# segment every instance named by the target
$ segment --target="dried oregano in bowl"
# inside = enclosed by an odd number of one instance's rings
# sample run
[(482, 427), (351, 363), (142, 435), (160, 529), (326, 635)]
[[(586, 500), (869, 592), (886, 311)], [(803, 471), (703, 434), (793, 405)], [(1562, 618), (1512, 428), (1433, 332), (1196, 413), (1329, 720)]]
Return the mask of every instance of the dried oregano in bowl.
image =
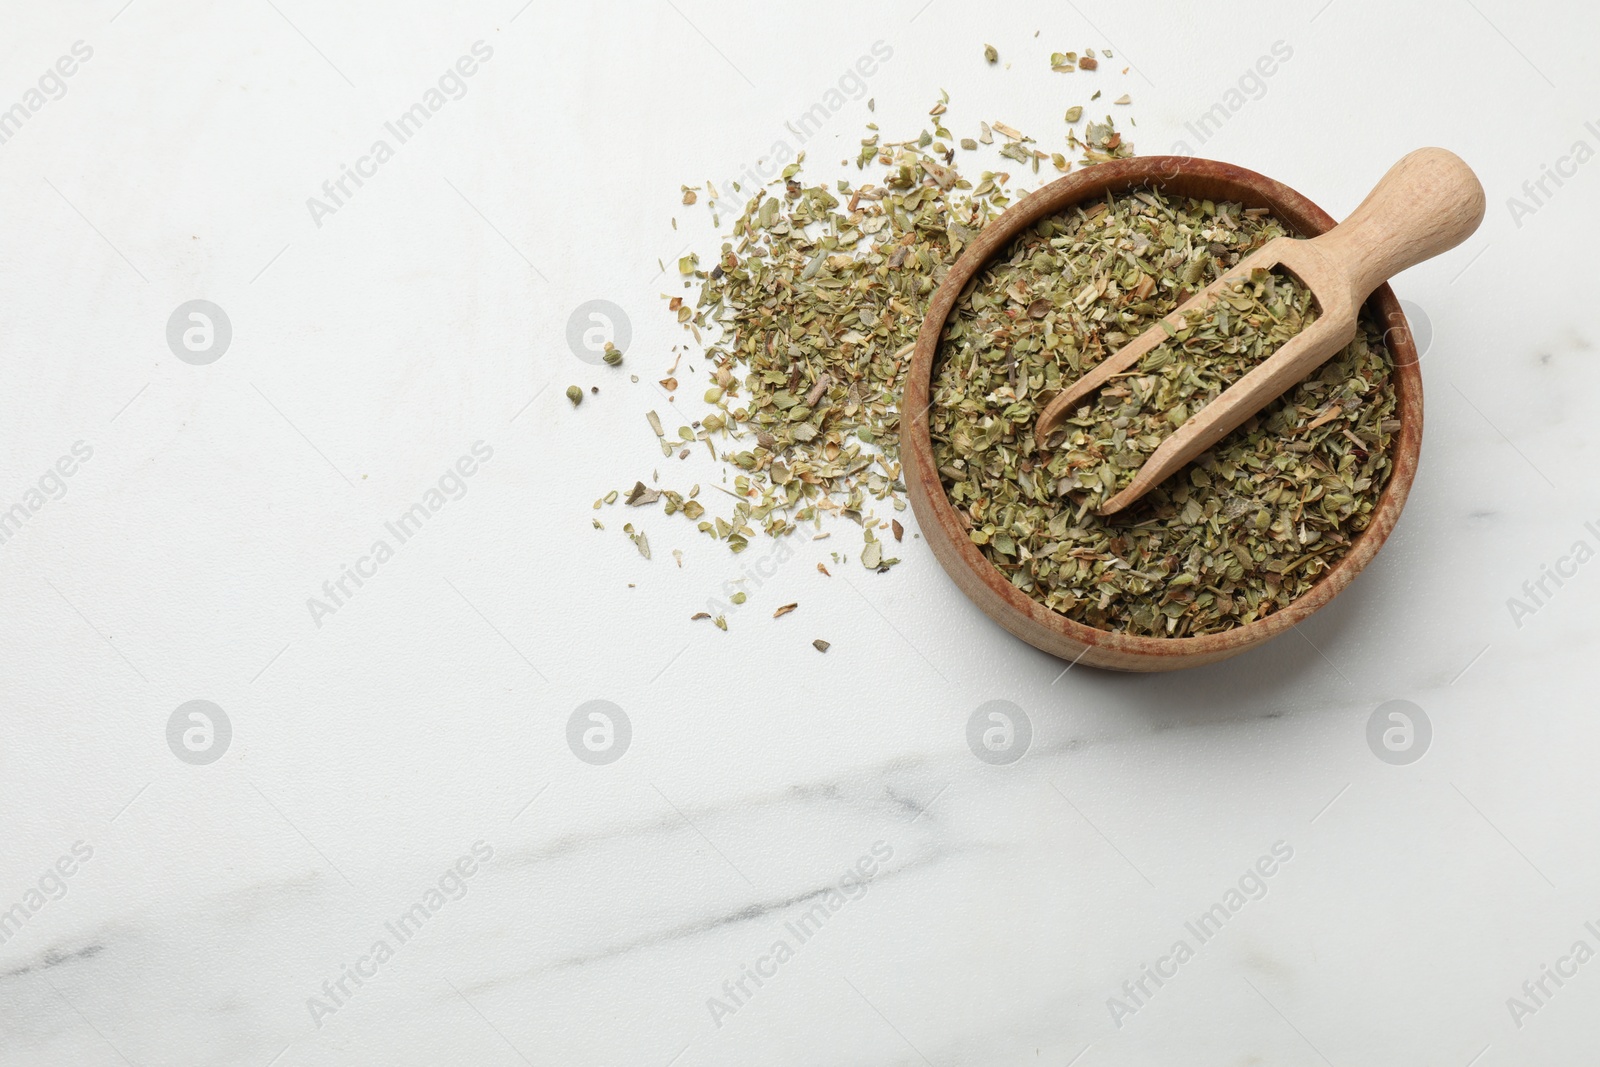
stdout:
[(1284, 229), (1266, 210), (1139, 189), (1082, 203), (1034, 223), (972, 278), (947, 319), (930, 384), (929, 434), (943, 487), (970, 540), (1016, 589), (1075, 622), (1132, 635), (1180, 638), (1220, 633), (1267, 617), (1303, 595), (1342, 558), (1369, 523), (1392, 470), (1391, 438), (1400, 428), (1394, 370), (1381, 328), (1364, 309), (1356, 340), (1314, 374), (1126, 512), (1102, 519), (1094, 509), (1126, 481), (1163, 437), (1310, 321), (1316, 310), (1301, 285), (1282, 273), (1260, 275), (1234, 287), (1209, 315), (1198, 316), (1061, 425), (1041, 451), (1032, 430), (1051, 396)]

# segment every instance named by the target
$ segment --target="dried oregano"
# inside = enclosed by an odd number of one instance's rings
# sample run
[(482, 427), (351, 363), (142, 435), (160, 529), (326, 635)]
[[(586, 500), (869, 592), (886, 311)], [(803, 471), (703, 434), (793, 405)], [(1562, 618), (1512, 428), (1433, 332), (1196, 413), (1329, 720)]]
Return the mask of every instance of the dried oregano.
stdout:
[(1284, 229), (1264, 211), (1139, 191), (1078, 206), (1034, 225), (973, 280), (953, 311), (935, 368), (930, 419), (935, 455), (949, 498), (985, 556), (1019, 589), (1057, 611), (1095, 627), (1163, 637), (1215, 633), (1264, 617), (1301, 595), (1344, 554), (1369, 517), (1390, 474), (1390, 436), (1397, 430), (1392, 364), (1378, 327), (1363, 310), (1357, 339), (1315, 373), (1126, 512), (1103, 520), (1092, 509), (1171, 428), (1312, 317), (1304, 288), (1278, 274), (1253, 277), (1095, 402), (1075, 413), (1040, 452), (1032, 428), (1052, 395)]
[[(1037, 225), (976, 280), (953, 316), (934, 376), (933, 441), (948, 493), (984, 553), (1019, 589), (1074, 618), (1105, 628), (1175, 636), (1224, 630), (1270, 613), (1304, 592), (1365, 527), (1387, 477), (1395, 401), (1389, 358), (1376, 327), (1364, 315), (1358, 339), (1324, 368), (1114, 522), (1095, 518), (1087, 463), (1051, 469), (1071, 448), (1036, 451), (1032, 424), (1053, 393), (1282, 229), (1264, 211), (1164, 197), (1145, 191), (1088, 205)], [(1012, 173), (984, 171), (974, 182), (959, 175), (955, 153), (988, 147), (1037, 175), (1043, 162), (1062, 170), (1133, 155), (1109, 118), (1075, 129), (1082, 107), (1068, 110), (1064, 151), (1049, 151), (1005, 122), (978, 122), (977, 136), (957, 138), (945, 127), (946, 100), (931, 109), (931, 129), (906, 142), (864, 138), (854, 163), (875, 176), (865, 183), (802, 184), (800, 158), (764, 190), (703, 188), (715, 219), (733, 203), (739, 215), (717, 256), (685, 255), (677, 265), (691, 293), (669, 298), (669, 310), (697, 340), (712, 331), (710, 413), (672, 436), (650, 415), (663, 455), (683, 457), (694, 442), (736, 468), (725, 515), (710, 515), (696, 495), (634, 486), (630, 504), (656, 502), (740, 552), (758, 532), (781, 537), (831, 511), (863, 523), (862, 563), (887, 568), (873, 500), (904, 508), (898, 449), (898, 398), (926, 301), (965, 246), (1011, 199)], [(1128, 419), (1174, 413), (1167, 400), (1188, 385), (1151, 363)], [(1099, 64), (1089, 50), (1050, 57), (1057, 70), (1092, 71)], [(1075, 414), (1058, 435), (1100, 431)], [(699, 189), (683, 188), (684, 204), (700, 201)], [(661, 384), (676, 391), (676, 362)]]
[(1171, 433), (1307, 326), (1316, 317), (1311, 292), (1288, 274), (1258, 269), (1252, 278), (1228, 283), (1212, 303), (1187, 313), (1182, 327), (1163, 325), (1169, 339), (1148, 352), (1132, 370), (1115, 376), (1066, 419), (1047, 444), (1054, 454), (1045, 468), (1056, 480), (1057, 493), (1080, 492), (1077, 502), (1096, 509), (1129, 485), (1142, 465)]
[[(738, 471), (729, 494), (735, 501), (727, 517), (691, 513), (664, 490), (668, 513), (682, 509), (705, 532), (741, 552), (758, 532), (781, 537), (831, 511), (863, 524), (862, 565), (880, 571), (898, 562), (877, 532), (893, 528), (873, 511), (874, 500), (903, 511), (905, 500), (898, 446), (898, 403), (916, 334), (929, 298), (961, 251), (1009, 202), (1010, 173), (983, 171), (975, 183), (957, 173), (953, 136), (942, 125), (945, 99), (931, 110), (934, 128), (913, 140), (886, 143), (875, 133), (862, 140), (856, 166), (882, 175), (877, 182), (802, 185), (801, 157), (770, 188), (753, 194), (707, 186), (713, 211), (722, 196), (738, 196), (744, 206), (719, 254), (703, 264), (698, 254), (682, 257), (679, 270), (698, 295), (693, 305), (672, 297), (668, 309), (698, 338), (706, 328), (718, 332), (705, 354), (712, 363), (709, 413), (673, 443), (651, 422), (668, 456), (677, 445), (703, 441)], [(1133, 154), (1108, 119), (1088, 124), (1084, 141), (1068, 130), (1068, 146), (1082, 150), (1084, 164)], [(1001, 153), (1036, 169), (1050, 157), (1020, 131), (998, 122), (981, 124), (986, 138), (1005, 137)]]

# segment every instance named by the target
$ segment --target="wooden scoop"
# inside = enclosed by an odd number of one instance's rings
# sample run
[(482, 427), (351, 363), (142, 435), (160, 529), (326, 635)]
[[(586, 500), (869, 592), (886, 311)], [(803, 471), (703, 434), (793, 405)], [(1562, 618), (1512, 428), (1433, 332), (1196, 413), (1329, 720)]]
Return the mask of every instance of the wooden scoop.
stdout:
[[(1182, 329), (1184, 316), (1204, 310), (1223, 287), (1259, 269), (1284, 268), (1311, 291), (1320, 312), (1313, 323), (1184, 422), (1147, 458), (1130, 484), (1098, 509), (1101, 516), (1120, 512), (1311, 373), (1355, 338), (1358, 309), (1376, 288), (1393, 275), (1458, 245), (1477, 229), (1485, 212), (1485, 194), (1473, 171), (1456, 155), (1438, 147), (1414, 150), (1393, 166), (1347, 220), (1321, 236), (1307, 240), (1287, 237), (1273, 239), (1163, 319), (1173, 330)], [(1034, 431), (1040, 449), (1061, 420), (1114, 376), (1129, 370), (1170, 335), (1159, 321), (1066, 389), (1043, 412)]]

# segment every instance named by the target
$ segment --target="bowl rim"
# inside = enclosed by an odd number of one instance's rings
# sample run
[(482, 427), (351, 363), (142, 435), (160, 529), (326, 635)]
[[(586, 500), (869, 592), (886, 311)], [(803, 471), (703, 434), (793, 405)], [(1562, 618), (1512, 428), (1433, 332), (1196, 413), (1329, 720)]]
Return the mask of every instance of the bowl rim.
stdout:
[(1344, 556), (1301, 597), (1267, 617), (1215, 634), (1167, 638), (1103, 630), (1069, 619), (1012, 586), (968, 538), (944, 489), (933, 458), (928, 416), (934, 359), (949, 315), (971, 279), (1017, 236), (1037, 221), (1085, 200), (1138, 187), (1164, 187), (1173, 195), (1232, 200), (1250, 207), (1266, 207), (1296, 236), (1313, 237), (1335, 226), (1335, 220), (1309, 199), (1285, 184), (1234, 164), (1188, 156), (1147, 156), (1102, 163), (1066, 176), (1024, 196), (986, 226), (952, 266), (929, 301), (902, 394), (900, 437), (903, 474), (913, 511), (937, 558), (962, 590), (1007, 630), (1051, 654), (1096, 666), (1135, 670), (1168, 669), (1214, 662), (1254, 647), (1298, 625), (1341, 593), (1378, 552), (1394, 528), (1415, 478), (1423, 424), (1422, 386), (1418, 354), (1401, 306), (1387, 283), (1378, 287), (1365, 303), (1385, 329), (1395, 368), (1399, 430), (1391, 443), (1392, 471), (1366, 529), (1356, 536)]

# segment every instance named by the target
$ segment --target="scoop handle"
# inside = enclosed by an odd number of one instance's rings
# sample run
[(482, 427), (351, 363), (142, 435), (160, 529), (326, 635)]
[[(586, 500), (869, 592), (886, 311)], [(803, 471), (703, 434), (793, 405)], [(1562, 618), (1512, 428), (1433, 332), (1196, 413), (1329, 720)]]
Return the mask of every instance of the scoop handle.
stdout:
[(1350, 281), (1352, 302), (1359, 305), (1379, 286), (1395, 274), (1459, 245), (1477, 229), (1485, 213), (1485, 194), (1477, 177), (1465, 162), (1449, 150), (1429, 146), (1410, 153), (1394, 164), (1345, 222), (1313, 241), (1319, 252), (1341, 267)]

